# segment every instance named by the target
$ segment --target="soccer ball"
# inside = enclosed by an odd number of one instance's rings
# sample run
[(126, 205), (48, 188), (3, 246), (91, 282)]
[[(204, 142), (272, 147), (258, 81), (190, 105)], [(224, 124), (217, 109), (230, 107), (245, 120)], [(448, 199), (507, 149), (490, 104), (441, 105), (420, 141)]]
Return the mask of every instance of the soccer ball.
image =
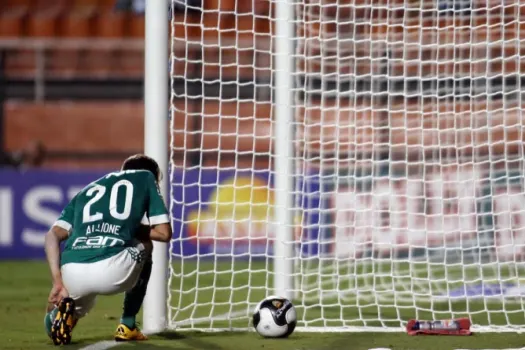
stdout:
[(295, 329), (297, 320), (297, 316), (295, 308), (289, 300), (285, 298), (274, 296), (269, 296), (262, 301), (256, 306), (253, 317), (253, 325), (255, 329), (261, 336), (269, 338), (284, 338), (289, 336)]

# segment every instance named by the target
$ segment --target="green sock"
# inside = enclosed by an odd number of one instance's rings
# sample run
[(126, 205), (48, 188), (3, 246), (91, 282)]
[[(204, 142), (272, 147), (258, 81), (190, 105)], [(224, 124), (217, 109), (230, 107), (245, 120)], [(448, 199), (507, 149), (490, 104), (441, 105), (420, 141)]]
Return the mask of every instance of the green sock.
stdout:
[(49, 337), (51, 337), (51, 329), (57, 313), (58, 312), (58, 308), (55, 307), (54, 309), (47, 313), (46, 314), (44, 319), (44, 323), (46, 331)]
[(131, 316), (127, 317), (122, 316), (120, 320), (120, 323), (126, 325), (128, 328), (133, 329), (135, 328), (136, 319), (135, 316)]
[(145, 296), (148, 283), (151, 274), (152, 264), (151, 259), (148, 259), (144, 264), (142, 271), (136, 284), (131, 290), (125, 293), (123, 312), (120, 322), (128, 327), (132, 329), (135, 328), (136, 317), (142, 305)]

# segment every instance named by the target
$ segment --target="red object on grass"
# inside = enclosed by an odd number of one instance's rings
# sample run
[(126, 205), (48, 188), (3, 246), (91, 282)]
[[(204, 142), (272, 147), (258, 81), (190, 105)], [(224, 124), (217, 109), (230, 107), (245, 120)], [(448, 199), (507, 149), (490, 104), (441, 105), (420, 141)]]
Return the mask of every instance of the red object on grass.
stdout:
[(470, 330), (471, 323), (470, 319), (466, 318), (461, 318), (457, 319), (438, 321), (427, 321), (411, 320), (407, 323), (406, 330), (409, 335), (471, 335), (472, 333)]

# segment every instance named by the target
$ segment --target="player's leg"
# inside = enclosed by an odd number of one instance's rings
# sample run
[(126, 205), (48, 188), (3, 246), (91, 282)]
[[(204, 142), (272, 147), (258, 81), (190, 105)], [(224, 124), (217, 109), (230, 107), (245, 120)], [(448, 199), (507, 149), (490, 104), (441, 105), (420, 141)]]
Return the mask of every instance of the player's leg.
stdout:
[[(119, 325), (115, 334), (116, 341), (137, 340), (143, 340), (147, 339), (140, 331), (136, 324), (136, 316), (140, 310), (145, 296), (147, 287), (151, 273), (152, 265), (151, 255), (152, 249), (152, 245), (151, 241), (141, 243), (136, 249), (139, 251), (132, 250), (130, 255), (136, 262), (135, 269), (139, 271), (138, 279), (128, 281), (129, 284), (122, 287), (126, 289), (124, 300), (123, 311)], [(135, 260), (135, 256), (140, 257)]]
[(44, 321), (46, 332), (55, 345), (65, 345), (71, 343), (72, 332), (79, 319), (83, 317), (93, 308), (96, 299), (96, 295), (75, 296), (73, 293), (70, 297), (63, 299), (57, 306), (49, 304)]
[(138, 279), (137, 283), (130, 290), (125, 293), (122, 317), (121, 318), (120, 322), (130, 328), (134, 328), (136, 324), (136, 316), (140, 310), (145, 296), (147, 286), (151, 273), (152, 266), (151, 257), (148, 257), (144, 264)]
[[(73, 300), (73, 306), (67, 299), (63, 310), (49, 310), (52, 314), (47, 316), (56, 321), (57, 318), (71, 320), (69, 330), (69, 341), (71, 331), (74, 326), (73, 321), (83, 316), (90, 310), (94, 303), (96, 295), (111, 295), (126, 292), (123, 321), (130, 324), (129, 328), (126, 324), (120, 324), (117, 330), (118, 340), (142, 340), (146, 338), (135, 325), (134, 319), (142, 303), (151, 270), (151, 255), (152, 245), (150, 241), (126, 249), (112, 257), (89, 264), (78, 264), (72, 263), (62, 266), (62, 276), (64, 284)], [(52, 329), (51, 335), (55, 334)], [(70, 313), (74, 317), (69, 317)], [(92, 302), (85, 302), (91, 300)]]
[(48, 306), (48, 313), (45, 320), (46, 330), (56, 345), (67, 344), (71, 341), (72, 332), (79, 319), (85, 316), (93, 307), (95, 303), (97, 292), (92, 288), (97, 285), (95, 282), (100, 275), (100, 271), (97, 267), (93, 267), (94, 263), (86, 264), (70, 263), (62, 266), (61, 271), (64, 285), (69, 293), (69, 298), (65, 298), (54, 308)]
[(98, 295), (111, 295), (125, 293), (123, 313), (121, 319), (121, 323), (117, 328), (115, 339), (119, 341), (136, 340), (143, 340), (147, 339), (140, 331), (136, 325), (135, 319), (142, 305), (150, 275), (152, 266), (151, 259), (152, 245), (151, 241), (146, 241), (137, 244), (135, 247), (130, 247), (115, 255), (106, 259), (90, 264), (88, 269), (84, 270), (83, 278), (76, 287), (83, 283), (88, 283), (91, 290)]

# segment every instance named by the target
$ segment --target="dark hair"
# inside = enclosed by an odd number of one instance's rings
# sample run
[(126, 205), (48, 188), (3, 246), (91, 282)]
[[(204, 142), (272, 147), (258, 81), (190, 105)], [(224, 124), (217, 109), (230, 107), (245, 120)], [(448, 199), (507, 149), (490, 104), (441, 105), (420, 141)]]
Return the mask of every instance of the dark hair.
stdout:
[(138, 154), (131, 156), (124, 161), (122, 166), (122, 170), (148, 170), (154, 175), (156, 180), (160, 182), (161, 176), (161, 172), (158, 163), (153, 159), (143, 154)]

